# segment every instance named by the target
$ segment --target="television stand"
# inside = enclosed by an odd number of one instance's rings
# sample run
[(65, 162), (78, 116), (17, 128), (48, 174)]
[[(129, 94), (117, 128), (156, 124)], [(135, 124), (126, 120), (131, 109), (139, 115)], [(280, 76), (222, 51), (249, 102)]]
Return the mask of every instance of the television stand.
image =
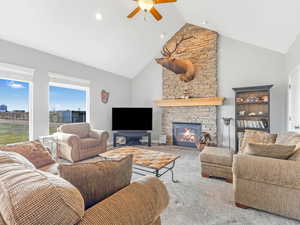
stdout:
[(126, 145), (141, 145), (141, 142), (138, 140), (142, 137), (148, 136), (148, 146), (151, 147), (151, 132), (139, 131), (127, 131), (129, 132), (124, 131), (120, 131), (118, 132), (113, 133), (113, 146), (116, 147), (117, 147), (117, 142), (116, 144), (117, 137), (125, 137), (126, 139)]

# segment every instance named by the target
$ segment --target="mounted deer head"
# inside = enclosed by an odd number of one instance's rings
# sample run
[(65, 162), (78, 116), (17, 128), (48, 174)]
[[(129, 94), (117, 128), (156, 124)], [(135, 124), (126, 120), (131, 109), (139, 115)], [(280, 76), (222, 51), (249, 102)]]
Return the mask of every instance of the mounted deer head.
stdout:
[(194, 79), (195, 75), (195, 68), (192, 62), (188, 59), (178, 59), (174, 57), (173, 56), (173, 55), (177, 50), (180, 44), (184, 41), (189, 39), (194, 38), (193, 36), (187, 37), (182, 36), (179, 41), (178, 39), (175, 44), (175, 48), (172, 51), (168, 49), (166, 45), (164, 46), (162, 52), (161, 50), (161, 54), (165, 57), (163, 58), (159, 58), (155, 59), (157, 63), (161, 65), (165, 68), (179, 75), (180, 80), (185, 81), (183, 82), (188, 82)]

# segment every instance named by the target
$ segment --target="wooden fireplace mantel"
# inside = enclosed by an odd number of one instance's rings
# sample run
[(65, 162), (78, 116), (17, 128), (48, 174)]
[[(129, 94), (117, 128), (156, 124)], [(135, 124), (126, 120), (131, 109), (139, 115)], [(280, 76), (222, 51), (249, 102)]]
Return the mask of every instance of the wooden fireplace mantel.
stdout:
[(199, 98), (181, 99), (175, 99), (159, 100), (155, 101), (155, 104), (160, 107), (177, 107), (196, 106), (219, 106), (224, 104), (224, 102), (225, 98), (221, 97), (211, 97), (209, 98)]

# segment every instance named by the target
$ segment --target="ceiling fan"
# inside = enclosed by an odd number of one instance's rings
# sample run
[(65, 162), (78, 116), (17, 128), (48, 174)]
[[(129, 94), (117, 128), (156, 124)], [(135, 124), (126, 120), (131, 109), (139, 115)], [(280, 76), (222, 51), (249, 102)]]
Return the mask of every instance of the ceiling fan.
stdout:
[(138, 7), (131, 12), (127, 17), (130, 18), (132, 18), (142, 10), (146, 12), (150, 12), (157, 21), (161, 20), (162, 18), (162, 16), (154, 7), (155, 4), (159, 4), (176, 2), (178, 0), (133, 0), (137, 2), (138, 6)]

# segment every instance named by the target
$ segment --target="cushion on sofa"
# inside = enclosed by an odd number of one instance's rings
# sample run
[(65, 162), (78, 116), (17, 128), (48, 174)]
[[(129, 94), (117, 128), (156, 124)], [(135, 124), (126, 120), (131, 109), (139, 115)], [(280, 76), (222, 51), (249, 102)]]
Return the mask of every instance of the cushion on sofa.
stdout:
[(276, 144), (287, 145), (294, 145), (298, 146), (295, 148), (300, 149), (300, 134), (291, 132), (287, 132), (289, 133), (284, 133), (278, 134), (276, 141)]
[(90, 129), (90, 125), (87, 123), (73, 123), (71, 124), (65, 124), (59, 127), (58, 130), (60, 132), (71, 134), (75, 134), (76, 135), (80, 137), (78, 138), (85, 138), (89, 136)]
[(290, 160), (296, 161), (300, 161), (300, 134), (292, 132), (286, 132), (288, 133), (283, 133), (279, 134), (276, 140), (277, 145), (278, 144), (289, 145), (296, 145), (296, 149), (294, 153), (289, 159)]
[(10, 164), (18, 164), (28, 168), (35, 169), (35, 166), (27, 159), (21, 155), (17, 153), (13, 152), (1, 151), (0, 149), (0, 166), (2, 167), (6, 166)]
[(264, 144), (248, 143), (243, 153), (245, 154), (258, 156), (265, 157), (280, 159), (288, 159), (294, 152), (296, 147), (295, 145), (291, 146), (287, 145), (271, 144)]
[(37, 225), (70, 224), (70, 225), (78, 223), (84, 215), (84, 201), (79, 191), (72, 185), (68, 182), (57, 176), (34, 169), (29, 168), (25, 165), (18, 163), (7, 164), (2, 167), (0, 162), (0, 212), (6, 225)]
[(131, 180), (132, 172), (132, 154), (120, 160), (104, 160), (97, 162), (86, 163), (66, 164), (62, 164), (58, 166), (60, 176), (67, 180), (79, 189), (85, 201), (86, 208), (88, 208), (112, 195), (114, 193), (129, 185)]
[(55, 162), (50, 154), (47, 150), (41, 143), (41, 142), (37, 140), (37, 141), (24, 142), (24, 143), (9, 145), (2, 145), (0, 146), (0, 150), (4, 151), (15, 152), (20, 154), (29, 160), (36, 168), (40, 168), (49, 164), (51, 164)]
[(245, 130), (245, 132), (240, 144), (239, 153), (243, 153), (248, 143), (253, 143), (270, 144), (275, 143), (277, 135), (268, 133), (264, 131), (249, 130)]

